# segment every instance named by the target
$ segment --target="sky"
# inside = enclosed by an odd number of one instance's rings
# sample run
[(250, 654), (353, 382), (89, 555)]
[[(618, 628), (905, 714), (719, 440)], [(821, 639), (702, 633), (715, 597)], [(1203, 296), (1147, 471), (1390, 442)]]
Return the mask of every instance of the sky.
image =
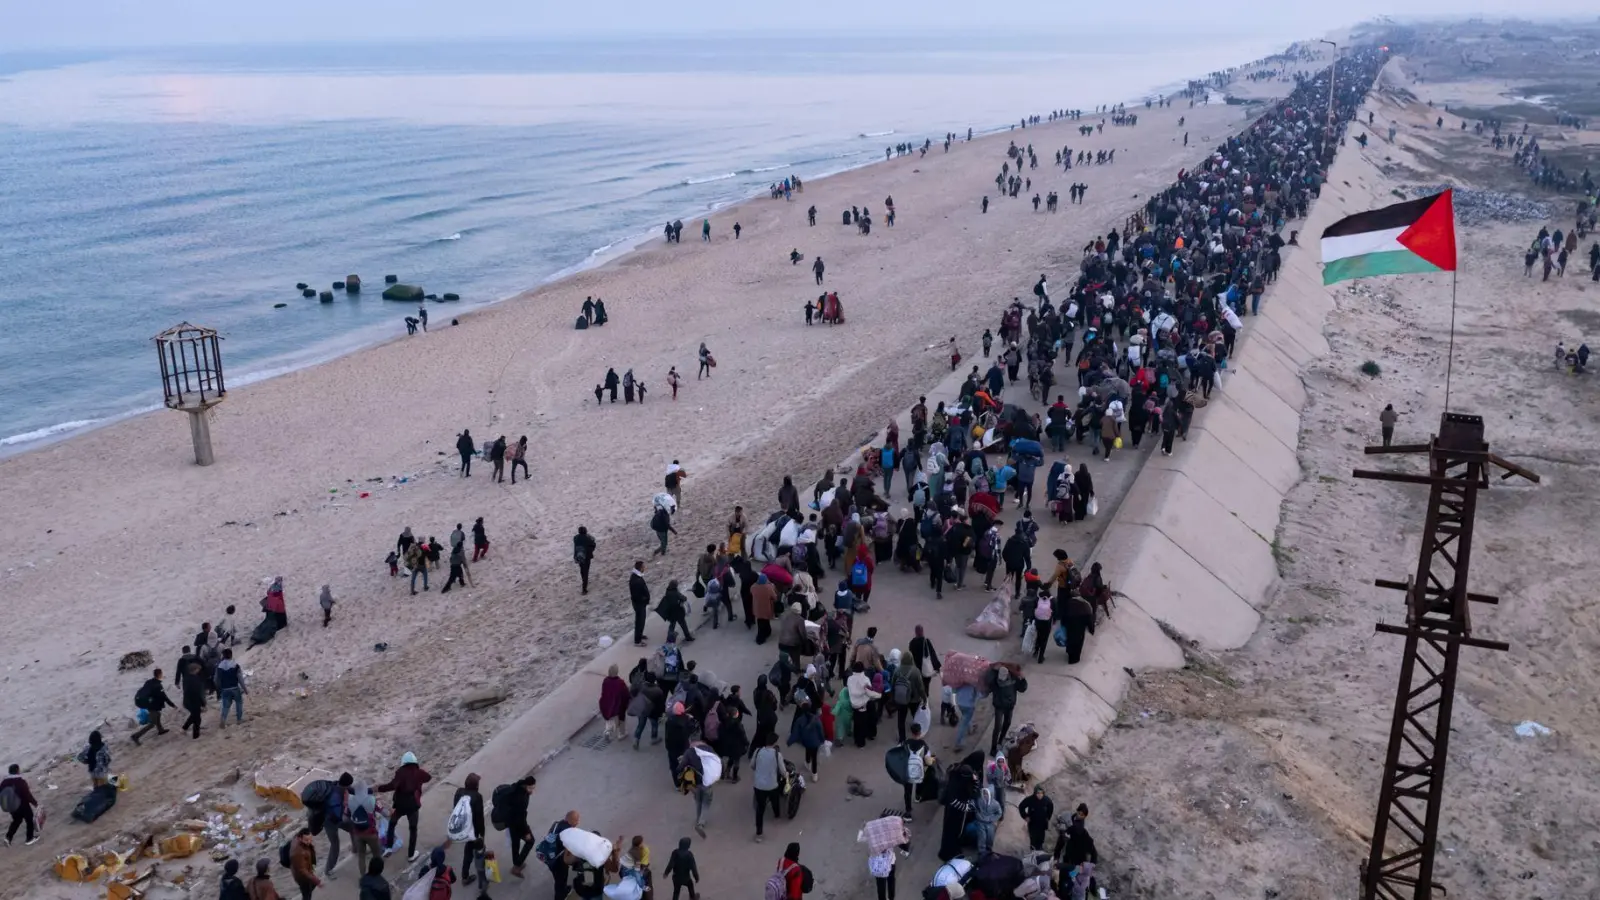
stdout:
[(1006, 34), (1128, 31), (1146, 25), (1205, 33), (1260, 33), (1317, 35), (1376, 16), (1559, 16), (1574, 12), (1570, 0), (1345, 0), (1336, 4), (1303, 4), (1278, 0), (1227, 0), (1221, 4), (1171, 0), (1144, 0), (1136, 5), (1064, 3), (1060, 0), (1017, 0), (993, 4), (962, 0), (821, 0), (783, 4), (758, 0), (452, 0), (64, 0), (0, 0), (0, 52), (209, 44), (308, 43), (605, 36), (797, 31), (809, 34)]

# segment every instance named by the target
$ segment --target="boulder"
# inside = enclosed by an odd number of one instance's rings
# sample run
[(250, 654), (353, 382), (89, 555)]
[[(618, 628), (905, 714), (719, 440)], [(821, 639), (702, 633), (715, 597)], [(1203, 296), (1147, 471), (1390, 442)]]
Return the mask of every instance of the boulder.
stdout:
[(451, 302), (459, 301), (460, 298), (458, 294), (454, 293), (446, 293), (442, 295), (442, 301)]
[(390, 285), (398, 283), (398, 276), (391, 274), (384, 276), (385, 283)]
[(419, 286), (394, 283), (385, 289), (382, 296), (387, 300), (396, 300), (410, 302), (421, 300), (424, 296), (424, 290)]
[(358, 275), (352, 274), (345, 279), (345, 287), (348, 293), (356, 293), (360, 291), (361, 287), (361, 281)]
[(319, 296), (320, 301), (323, 303), (330, 303), (334, 300), (334, 295), (332, 291), (322, 291)]
[(346, 285), (344, 281), (334, 281), (331, 286), (333, 290), (337, 291), (341, 291), (345, 289)]
[(302, 291), (306, 290), (309, 287), (306, 283), (302, 282), (296, 284), (296, 289)]
[(276, 303), (272, 308), (278, 309), (287, 307), (288, 304), (284, 303)]
[(436, 302), (439, 300), (439, 296), (435, 294), (426, 294), (425, 299)]
[(312, 297), (317, 295), (317, 291), (314, 289), (309, 287), (305, 287), (300, 291), (304, 297)]

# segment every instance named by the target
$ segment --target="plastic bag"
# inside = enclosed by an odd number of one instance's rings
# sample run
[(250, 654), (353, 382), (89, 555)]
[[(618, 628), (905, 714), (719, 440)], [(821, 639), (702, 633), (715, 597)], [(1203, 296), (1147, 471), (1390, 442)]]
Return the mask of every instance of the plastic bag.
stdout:
[(931, 713), (926, 702), (924, 702), (913, 715), (912, 721), (915, 725), (919, 726), (924, 737), (929, 734), (931, 727)]
[(1003, 640), (1009, 633), (1010, 598), (1007, 592), (998, 592), (995, 596), (966, 628), (966, 634), (972, 637), (989, 640)]
[(643, 887), (638, 880), (632, 877), (624, 877), (615, 884), (609, 885), (603, 888), (604, 896), (609, 900), (639, 900), (643, 895)]
[(484, 868), (485, 878), (492, 883), (500, 883), (502, 878), (498, 861), (491, 853), (486, 854), (484, 862)]
[(1113, 444), (1113, 449), (1123, 449), (1123, 441), (1121, 437), (1115, 437)]
[(1088, 500), (1087, 509), (1087, 514), (1091, 517), (1097, 516), (1098, 506), (1096, 498), (1092, 497)]
[(560, 832), (558, 838), (563, 849), (595, 868), (601, 867), (612, 853), (613, 845), (610, 840), (580, 828), (570, 827)]
[(833, 742), (825, 740), (819, 749), (820, 756), (824, 758), (830, 757), (833, 745)]
[(1036, 637), (1036, 629), (1034, 621), (1030, 620), (1026, 625), (1021, 637), (1021, 647), (1024, 652), (1030, 651), (1033, 648)]

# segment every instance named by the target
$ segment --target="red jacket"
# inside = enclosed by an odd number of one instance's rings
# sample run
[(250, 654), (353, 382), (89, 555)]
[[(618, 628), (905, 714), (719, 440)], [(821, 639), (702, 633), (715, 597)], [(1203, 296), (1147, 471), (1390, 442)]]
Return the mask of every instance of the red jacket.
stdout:
[(409, 811), (419, 808), (423, 785), (431, 779), (431, 775), (414, 762), (400, 766), (389, 781), (376, 787), (377, 792), (394, 791), (394, 807), (401, 811)]
[(776, 871), (784, 874), (786, 885), (786, 900), (802, 900), (803, 873), (800, 864), (792, 861), (785, 857), (778, 864)]

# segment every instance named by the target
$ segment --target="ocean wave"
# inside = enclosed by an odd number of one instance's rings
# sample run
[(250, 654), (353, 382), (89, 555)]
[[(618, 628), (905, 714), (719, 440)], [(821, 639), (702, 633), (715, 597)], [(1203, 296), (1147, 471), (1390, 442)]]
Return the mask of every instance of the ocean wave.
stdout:
[(99, 423), (99, 419), (77, 420), (49, 426), (21, 434), (0, 438), (0, 447), (15, 446), (59, 435), (67, 432), (74, 431)]
[(896, 132), (892, 129), (887, 131), (864, 133), (859, 134), (858, 137), (864, 138), (868, 138), (893, 135)]
[(648, 172), (657, 171), (674, 168), (678, 168), (687, 164), (680, 161), (666, 161), (648, 166), (643, 171)]
[(732, 172), (708, 178), (694, 179), (686, 179), (680, 183), (684, 186), (689, 186), (705, 184), (737, 177), (738, 172)]
[(462, 239), (462, 233), (456, 232), (450, 235), (441, 237), (436, 239), (438, 241), (456, 241)]

